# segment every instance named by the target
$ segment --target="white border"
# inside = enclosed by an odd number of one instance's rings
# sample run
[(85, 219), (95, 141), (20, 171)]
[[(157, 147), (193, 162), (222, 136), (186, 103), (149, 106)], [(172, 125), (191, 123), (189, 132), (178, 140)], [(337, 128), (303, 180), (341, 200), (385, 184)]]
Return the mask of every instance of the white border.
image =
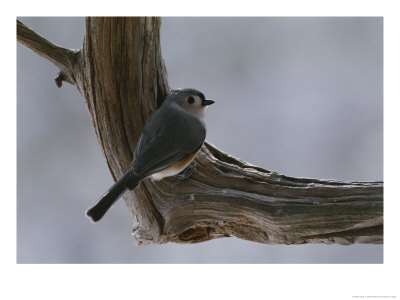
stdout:
[[(398, 285), (399, 253), (397, 238), (399, 202), (395, 189), (397, 183), (396, 170), (398, 166), (399, 146), (398, 122), (399, 106), (399, 45), (398, 40), (399, 16), (395, 1), (280, 1), (275, 3), (256, 1), (196, 1), (192, 4), (187, 1), (142, 1), (138, 2), (118, 1), (100, 3), (77, 1), (56, 2), (52, 1), (16, 1), (13, 8), (8, 7), (1, 19), (3, 40), (1, 52), (5, 62), (1, 74), (3, 112), (0, 127), (3, 141), (1, 183), (6, 192), (1, 199), (3, 206), (0, 220), (2, 242), (1, 251), (1, 278), (3, 299), (135, 299), (172, 298), (192, 299), (227, 298), (240, 299), (353, 299), (352, 296), (400, 296)], [(16, 16), (41, 15), (111, 15), (216, 16), (232, 15), (239, 16), (384, 16), (385, 101), (384, 105), (385, 152), (385, 252), (383, 265), (16, 265), (16, 233), (15, 204), (16, 178), (15, 166), (16, 158), (16, 125), (15, 22)]]

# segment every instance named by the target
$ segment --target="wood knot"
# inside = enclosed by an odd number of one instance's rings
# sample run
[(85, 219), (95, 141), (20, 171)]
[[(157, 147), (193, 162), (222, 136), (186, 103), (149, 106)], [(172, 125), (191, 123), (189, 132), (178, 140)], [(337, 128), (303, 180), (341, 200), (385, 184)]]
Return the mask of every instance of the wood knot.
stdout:
[(195, 243), (204, 241), (212, 239), (211, 234), (214, 231), (212, 227), (193, 227), (188, 229), (178, 236), (181, 241), (187, 243)]

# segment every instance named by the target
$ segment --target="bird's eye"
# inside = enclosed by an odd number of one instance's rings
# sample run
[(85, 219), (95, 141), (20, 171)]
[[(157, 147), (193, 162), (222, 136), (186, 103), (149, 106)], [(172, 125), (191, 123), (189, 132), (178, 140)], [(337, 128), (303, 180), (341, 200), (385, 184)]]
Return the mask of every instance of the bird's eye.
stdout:
[(188, 101), (190, 104), (194, 103), (194, 98), (190, 96), (188, 99)]

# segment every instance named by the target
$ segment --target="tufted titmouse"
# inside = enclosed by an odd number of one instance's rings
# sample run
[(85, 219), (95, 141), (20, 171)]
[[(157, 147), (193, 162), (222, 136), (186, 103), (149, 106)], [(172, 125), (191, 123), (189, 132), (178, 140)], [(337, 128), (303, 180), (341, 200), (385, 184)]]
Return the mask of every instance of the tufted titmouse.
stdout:
[(160, 180), (165, 177), (176, 175), (185, 169), (195, 157), (204, 142), (206, 134), (206, 127), (203, 119), (206, 106), (214, 103), (214, 101), (205, 99), (204, 95), (200, 91), (193, 89), (178, 89), (172, 91), (172, 94), (168, 96), (160, 107), (155, 111), (151, 115), (146, 122), (141, 136), (138, 142), (135, 150), (131, 169), (124, 174), (109, 190), (102, 195), (95, 205), (87, 210), (86, 215), (91, 218), (94, 222), (100, 220), (107, 211), (126, 190), (132, 190), (139, 184), (142, 179), (149, 177), (155, 180)]

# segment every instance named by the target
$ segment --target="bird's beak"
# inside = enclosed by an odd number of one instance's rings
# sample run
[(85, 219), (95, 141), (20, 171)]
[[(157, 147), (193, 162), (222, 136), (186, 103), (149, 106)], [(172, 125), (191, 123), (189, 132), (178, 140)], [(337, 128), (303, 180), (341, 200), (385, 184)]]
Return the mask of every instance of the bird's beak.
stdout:
[(203, 100), (202, 102), (202, 106), (207, 106), (212, 104), (216, 102), (212, 100)]

